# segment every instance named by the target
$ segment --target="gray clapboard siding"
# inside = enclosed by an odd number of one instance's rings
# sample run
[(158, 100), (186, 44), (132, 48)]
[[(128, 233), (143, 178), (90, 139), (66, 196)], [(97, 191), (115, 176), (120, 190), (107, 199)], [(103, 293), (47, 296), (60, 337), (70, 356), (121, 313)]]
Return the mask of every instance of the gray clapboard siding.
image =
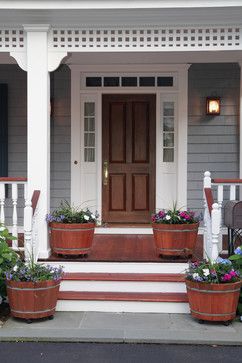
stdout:
[[(201, 191), (202, 185), (203, 172), (207, 170), (211, 171), (213, 177), (230, 178), (239, 178), (239, 100), (240, 72), (238, 64), (193, 64), (189, 70), (188, 90), (189, 94), (188, 109), (188, 207), (200, 211), (203, 207), (202, 195)], [(221, 97), (221, 115), (212, 117), (205, 114), (206, 96), (216, 95)], [(224, 196), (227, 197), (228, 193)]]

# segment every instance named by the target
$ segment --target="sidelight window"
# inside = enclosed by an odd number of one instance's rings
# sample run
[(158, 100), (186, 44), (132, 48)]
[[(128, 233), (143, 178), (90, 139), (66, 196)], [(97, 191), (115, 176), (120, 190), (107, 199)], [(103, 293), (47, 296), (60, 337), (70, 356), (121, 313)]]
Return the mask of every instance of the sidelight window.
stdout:
[(163, 134), (163, 162), (174, 162), (175, 137), (175, 111), (174, 102), (169, 102), (165, 101), (167, 102), (163, 102), (163, 118), (162, 122), (163, 128), (162, 126)]
[(95, 102), (84, 102), (84, 161), (87, 162), (95, 162)]

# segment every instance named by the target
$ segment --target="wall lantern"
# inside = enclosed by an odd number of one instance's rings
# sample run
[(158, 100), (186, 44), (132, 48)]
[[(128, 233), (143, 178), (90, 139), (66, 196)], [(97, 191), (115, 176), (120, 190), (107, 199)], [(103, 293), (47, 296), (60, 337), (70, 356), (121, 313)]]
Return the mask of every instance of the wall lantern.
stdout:
[(206, 102), (206, 114), (209, 115), (220, 115), (220, 98), (218, 97), (207, 97)]

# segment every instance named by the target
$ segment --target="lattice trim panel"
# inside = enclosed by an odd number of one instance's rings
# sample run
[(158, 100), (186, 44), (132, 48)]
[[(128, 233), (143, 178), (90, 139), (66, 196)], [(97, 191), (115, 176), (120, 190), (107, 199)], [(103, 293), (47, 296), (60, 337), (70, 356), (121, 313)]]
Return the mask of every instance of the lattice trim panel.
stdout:
[(0, 29), (0, 51), (8, 51), (20, 49), (23, 50), (25, 47), (25, 35), (23, 30), (17, 29)]
[(89, 51), (93, 50), (132, 50), (136, 49), (143, 50), (156, 50), (161, 49), (165, 51), (180, 50), (195, 50), (242, 49), (241, 34), (241, 26), (224, 26), (210, 27), (191, 27), (155, 28), (133, 29), (52, 29), (49, 38), (49, 47), (56, 50), (60, 49), (70, 51), (79, 51), (80, 49)]

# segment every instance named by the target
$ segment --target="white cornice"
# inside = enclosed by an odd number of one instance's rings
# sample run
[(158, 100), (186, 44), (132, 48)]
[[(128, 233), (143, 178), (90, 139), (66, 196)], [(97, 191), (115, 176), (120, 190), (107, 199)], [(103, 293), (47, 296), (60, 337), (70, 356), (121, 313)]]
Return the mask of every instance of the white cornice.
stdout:
[(242, 6), (241, 0), (193, 0), (154, 0), (150, 1), (144, 0), (118, 0), (74, 0), (70, 1), (62, 0), (10, 0), (0, 1), (0, 9), (139, 9), (151, 9), (158, 8), (156, 9), (179, 8), (215, 8), (222, 7), (229, 8)]

